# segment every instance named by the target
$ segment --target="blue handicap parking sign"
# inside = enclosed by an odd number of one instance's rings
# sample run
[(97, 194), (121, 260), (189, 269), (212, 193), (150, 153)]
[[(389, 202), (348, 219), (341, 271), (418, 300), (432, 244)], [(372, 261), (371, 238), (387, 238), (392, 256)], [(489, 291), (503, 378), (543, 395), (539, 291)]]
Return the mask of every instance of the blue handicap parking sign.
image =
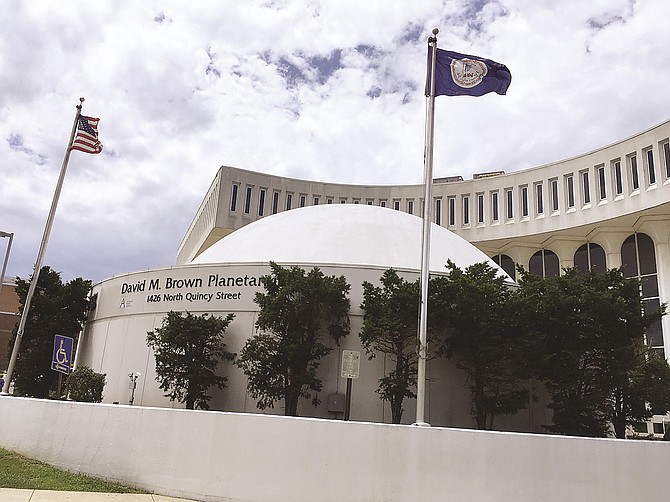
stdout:
[(52, 370), (69, 375), (72, 364), (73, 342), (72, 338), (60, 335), (55, 335), (54, 342), (53, 355), (51, 365)]

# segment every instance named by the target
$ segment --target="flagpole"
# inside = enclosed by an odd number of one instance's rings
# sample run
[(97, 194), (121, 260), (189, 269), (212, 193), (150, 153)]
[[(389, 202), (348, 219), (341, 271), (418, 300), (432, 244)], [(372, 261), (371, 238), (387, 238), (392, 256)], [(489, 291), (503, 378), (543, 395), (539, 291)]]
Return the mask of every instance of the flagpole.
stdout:
[(8, 391), (16, 362), (28, 316), (30, 306), (36, 287), (40, 273), (44, 256), (48, 242), (60, 194), (70, 157), (72, 145), (81, 111), (84, 98), (80, 97), (80, 104), (75, 107), (77, 109), (68, 145), (61, 169), (60, 174), (49, 213), (34, 269), (24, 305), (13, 348), (1, 395), (8, 395)]
[(429, 92), (427, 110), (425, 138), (424, 192), (424, 202), (422, 240), (421, 273), (420, 277), (421, 295), (420, 312), (418, 336), (419, 341), (418, 352), (417, 381), (416, 418), (414, 425), (421, 426), (429, 426), (425, 419), (426, 374), (427, 358), (427, 327), (428, 293), (430, 258), (430, 243), (432, 204), (433, 150), (434, 122), (436, 53), (438, 28), (434, 28), (432, 32), (434, 36), (428, 38), (428, 42), (432, 49)]

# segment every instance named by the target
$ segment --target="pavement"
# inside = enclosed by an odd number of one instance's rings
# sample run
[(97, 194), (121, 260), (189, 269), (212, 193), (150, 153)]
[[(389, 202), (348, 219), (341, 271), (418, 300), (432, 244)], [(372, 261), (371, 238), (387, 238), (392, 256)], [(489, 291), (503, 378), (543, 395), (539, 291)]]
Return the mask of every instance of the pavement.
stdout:
[(3, 502), (195, 502), (188, 499), (177, 498), (154, 494), (133, 494), (111, 493), (89, 492), (80, 492), (45, 490), (0, 488), (0, 501)]

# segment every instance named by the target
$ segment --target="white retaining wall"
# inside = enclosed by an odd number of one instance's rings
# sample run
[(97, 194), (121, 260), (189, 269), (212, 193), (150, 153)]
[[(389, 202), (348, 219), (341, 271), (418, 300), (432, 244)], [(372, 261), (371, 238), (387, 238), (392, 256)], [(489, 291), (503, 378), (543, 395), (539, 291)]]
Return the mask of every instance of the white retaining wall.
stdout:
[(0, 396), (0, 446), (63, 468), (133, 485), (162, 494), (203, 500), (271, 502), (322, 501), (345, 502), (366, 501), (577, 501), (586, 500), (629, 501), (663, 501), (670, 492), (670, 444), (663, 442), (631, 441), (550, 436), (309, 419), (273, 416), (51, 401)]

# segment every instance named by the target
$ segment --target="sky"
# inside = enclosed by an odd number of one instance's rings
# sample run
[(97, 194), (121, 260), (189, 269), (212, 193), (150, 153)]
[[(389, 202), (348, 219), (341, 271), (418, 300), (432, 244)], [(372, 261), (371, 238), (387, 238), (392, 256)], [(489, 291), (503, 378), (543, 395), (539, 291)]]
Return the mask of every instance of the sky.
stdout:
[[(99, 137), (105, 148), (100, 155), (72, 152), (43, 264), (61, 273), (64, 281), (79, 277), (95, 281), (133, 271), (174, 265), (179, 245), (220, 165), (295, 178), (353, 184), (422, 184), (426, 100), (424, 96), (427, 38), (438, 27), (438, 47), (505, 63), (513, 76), (507, 95), (436, 97), (434, 149), (434, 177), (526, 169), (579, 155), (626, 138), (670, 119), (670, 3), (666, 0), (499, 0), (451, 1), (433, 0), (149, 1), (117, 0), (85, 1), (3, 0), (0, 4), (0, 231), (14, 233), (6, 276), (28, 279), (35, 263), (80, 97), (85, 97), (82, 114), (99, 118)], [(4, 259), (9, 239), (0, 237), (0, 258)]]

